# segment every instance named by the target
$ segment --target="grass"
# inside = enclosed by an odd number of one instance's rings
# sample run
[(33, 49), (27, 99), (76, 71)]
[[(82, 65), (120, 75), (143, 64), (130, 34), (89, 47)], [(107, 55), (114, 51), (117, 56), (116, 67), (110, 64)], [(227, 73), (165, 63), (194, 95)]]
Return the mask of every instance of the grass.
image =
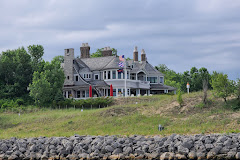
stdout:
[[(107, 108), (97, 109), (84, 109), (84, 111), (71, 109), (55, 110), (48, 109), (41, 111), (26, 113), (19, 115), (15, 113), (0, 113), (0, 138), (3, 139), (14, 137), (22, 138), (29, 137), (35, 137), (44, 136), (48, 137), (55, 136), (71, 136), (75, 134), (84, 135), (123, 135), (128, 136), (136, 134), (145, 135), (168, 135), (174, 133), (182, 134), (217, 133), (226, 133), (239, 132), (238, 128), (240, 128), (240, 111), (236, 110), (236, 100), (229, 100), (229, 104), (225, 104), (222, 100), (210, 96), (209, 104), (207, 105), (202, 104), (201, 100), (202, 92), (196, 92), (188, 95), (184, 93), (183, 98), (184, 103), (183, 107), (179, 107), (176, 101), (176, 95), (161, 95), (149, 97), (131, 98), (117, 100), (115, 105)], [(160, 124), (166, 128), (160, 132), (157, 128), (159, 124)], [(235, 106), (233, 110), (232, 106)]]

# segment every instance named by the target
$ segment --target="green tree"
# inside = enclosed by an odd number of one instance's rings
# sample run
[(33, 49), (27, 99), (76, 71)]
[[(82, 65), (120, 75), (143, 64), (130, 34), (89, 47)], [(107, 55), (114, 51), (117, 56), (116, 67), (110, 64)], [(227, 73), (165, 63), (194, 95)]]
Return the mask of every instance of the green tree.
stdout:
[(203, 98), (203, 103), (206, 104), (207, 102), (207, 94), (209, 83), (209, 75), (210, 77), (208, 70), (205, 68), (203, 67), (199, 69), (199, 72), (202, 83), (203, 93), (204, 93)]
[(63, 98), (61, 92), (65, 78), (63, 70), (60, 65), (60, 62), (58, 58), (54, 58), (51, 62), (52, 63), (47, 62), (45, 63), (44, 68), (42, 72), (35, 71), (33, 75), (33, 80), (29, 87), (30, 89), (30, 96), (34, 99), (36, 104), (43, 105), (48, 105), (52, 104), (53, 100), (57, 101), (61, 101)]
[(28, 48), (28, 52), (31, 56), (32, 61), (32, 65), (33, 71), (40, 71), (41, 73), (41, 66), (43, 65), (42, 60), (43, 60), (42, 57), (44, 54), (44, 49), (42, 45), (29, 45)]
[(227, 97), (233, 94), (234, 92), (234, 82), (231, 80), (229, 80), (227, 75), (226, 74), (214, 72), (213, 77), (211, 81), (211, 84), (213, 88), (213, 91), (214, 95), (220, 98), (223, 98), (226, 103), (227, 101)]
[(182, 95), (182, 91), (180, 90), (179, 89), (177, 97), (177, 101), (182, 108), (183, 102)]
[[(97, 51), (96, 52), (91, 54), (92, 59), (94, 57), (102, 57), (102, 50), (105, 48), (100, 48), (102, 49), (97, 49)], [(117, 49), (113, 48), (112, 49), (112, 55), (116, 55), (117, 57)]]
[(237, 97), (238, 100), (240, 100), (240, 79), (237, 79), (236, 84), (236, 88), (235, 93)]
[(5, 98), (9, 98), (20, 97), (28, 93), (27, 88), (28, 84), (31, 82), (32, 76), (31, 58), (30, 56), (23, 47), (22, 47), (15, 50), (8, 50), (4, 52), (0, 55), (0, 65), (1, 69), (0, 70), (0, 97)]

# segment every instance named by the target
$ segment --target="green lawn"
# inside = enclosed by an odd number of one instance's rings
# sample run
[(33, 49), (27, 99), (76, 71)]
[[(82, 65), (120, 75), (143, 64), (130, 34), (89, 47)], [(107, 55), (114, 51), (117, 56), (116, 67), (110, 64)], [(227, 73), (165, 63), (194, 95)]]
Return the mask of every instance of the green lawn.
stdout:
[[(179, 107), (176, 101), (176, 96), (163, 95), (148, 97), (132, 98), (128, 98), (128, 100), (120, 99), (116, 105), (107, 108), (97, 109), (84, 109), (84, 111), (71, 109), (55, 110), (46, 109), (45, 111), (40, 111), (28, 113), (22, 113), (20, 116), (16, 113), (0, 113), (0, 138), (2, 139), (14, 137), (24, 138), (22, 137), (57, 136), (70, 136), (75, 134), (84, 135), (125, 135), (127, 136), (136, 134), (145, 135), (168, 135), (173, 133), (186, 134), (211, 133), (220, 133), (239, 132), (238, 128), (240, 128), (240, 111), (233, 111), (230, 107), (233, 103), (231, 99), (227, 107), (222, 100), (214, 98), (210, 96), (211, 102), (208, 106), (200, 106), (202, 93), (198, 92), (197, 93), (185, 94), (183, 98), (185, 104), (183, 107)], [(160, 132), (157, 130), (158, 124), (162, 125), (166, 128)], [(137, 105), (135, 101), (139, 102)]]

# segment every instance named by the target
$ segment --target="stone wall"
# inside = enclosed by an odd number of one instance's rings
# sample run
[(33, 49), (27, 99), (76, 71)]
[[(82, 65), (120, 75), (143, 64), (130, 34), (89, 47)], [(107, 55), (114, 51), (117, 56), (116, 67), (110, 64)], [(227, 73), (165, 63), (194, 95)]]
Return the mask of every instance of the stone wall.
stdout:
[(83, 136), (75, 135), (69, 138), (63, 137), (59, 137), (47, 138), (45, 137), (22, 139), (13, 138), (5, 140), (0, 140), (0, 159), (163, 159), (236, 159), (240, 159), (240, 134), (220, 135), (215, 134), (209, 135), (200, 135), (186, 136), (173, 134), (173, 135), (166, 137), (161, 137), (157, 136), (151, 137), (138, 136), (138, 135), (130, 137), (104, 136)]

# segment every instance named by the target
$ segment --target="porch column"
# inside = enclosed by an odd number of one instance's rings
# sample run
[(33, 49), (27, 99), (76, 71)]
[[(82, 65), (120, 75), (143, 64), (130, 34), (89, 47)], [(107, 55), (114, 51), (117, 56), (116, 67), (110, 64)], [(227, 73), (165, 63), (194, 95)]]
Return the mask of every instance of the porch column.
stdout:
[(68, 91), (66, 91), (66, 98), (70, 98), (68, 96)]
[(138, 80), (137, 73), (136, 74), (136, 80)]
[(150, 95), (150, 90), (148, 90), (148, 95)]

